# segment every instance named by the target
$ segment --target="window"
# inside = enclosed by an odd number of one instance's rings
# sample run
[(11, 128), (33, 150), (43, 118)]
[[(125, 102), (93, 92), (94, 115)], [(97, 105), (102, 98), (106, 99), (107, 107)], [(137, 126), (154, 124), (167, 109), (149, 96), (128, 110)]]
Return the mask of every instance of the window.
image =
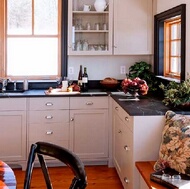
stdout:
[(176, 79), (179, 81), (185, 80), (185, 71), (186, 37), (186, 4), (182, 4), (180, 5), (155, 15), (154, 20), (154, 70), (155, 74), (162, 78), (167, 79), (165, 78), (171, 79), (171, 77)]
[(164, 36), (165, 34), (164, 43), (164, 47), (165, 51), (164, 56), (164, 75), (165, 77), (180, 78), (181, 66), (181, 61), (180, 63), (181, 57), (180, 47), (181, 41), (181, 17), (176, 17), (165, 21), (164, 26)]
[[(61, 36), (67, 37), (65, 32), (66, 30), (62, 28), (67, 28), (67, 22), (63, 22), (62, 16), (65, 20), (67, 12), (66, 2), (60, 0), (1, 0), (0, 5), (0, 17), (5, 18), (0, 21), (0, 38), (2, 41), (3, 46), (0, 50), (1, 68), (2, 68), (0, 77), (22, 78), (26, 77), (30, 79), (53, 79), (57, 76), (62, 75), (64, 66), (63, 63), (67, 59), (62, 59), (61, 55), (66, 53), (61, 43), (66, 44)], [(66, 12), (62, 14), (63, 10)], [(65, 23), (64, 27), (61, 26)]]

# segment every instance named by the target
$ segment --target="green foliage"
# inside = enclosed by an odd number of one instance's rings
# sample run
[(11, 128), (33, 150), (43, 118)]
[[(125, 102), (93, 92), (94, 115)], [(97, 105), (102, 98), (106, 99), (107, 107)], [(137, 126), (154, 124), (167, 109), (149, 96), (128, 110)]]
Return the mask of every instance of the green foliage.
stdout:
[(170, 104), (174, 106), (183, 105), (190, 102), (190, 79), (186, 79), (188, 80), (181, 82), (183, 83), (177, 83), (174, 81), (171, 82), (166, 86), (162, 84), (159, 87), (164, 91), (165, 99), (164, 98), (163, 102), (165, 105), (169, 105)]
[(149, 89), (149, 91), (156, 91), (157, 89), (157, 80), (154, 73), (151, 70), (151, 66), (152, 68), (151, 64), (146, 63), (148, 62), (140, 61), (142, 62), (137, 62), (129, 68), (129, 74), (126, 74), (126, 76), (132, 79), (136, 78), (137, 77), (138, 77), (146, 81), (148, 85)]

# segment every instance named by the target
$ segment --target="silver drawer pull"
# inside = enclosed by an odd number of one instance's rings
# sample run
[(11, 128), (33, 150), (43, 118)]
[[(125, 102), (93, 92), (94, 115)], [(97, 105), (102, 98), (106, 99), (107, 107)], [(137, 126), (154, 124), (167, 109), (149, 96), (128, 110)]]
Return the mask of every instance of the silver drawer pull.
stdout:
[(93, 102), (87, 102), (86, 105), (93, 105)]
[(127, 151), (129, 151), (129, 147), (126, 145), (125, 144), (124, 149)]
[(53, 133), (53, 131), (47, 131), (46, 134), (48, 135), (52, 135)]
[(48, 103), (47, 101), (46, 106), (53, 106), (53, 103), (49, 102)]
[(118, 107), (114, 107), (116, 108), (114, 109), (118, 111), (120, 109)]
[(124, 120), (129, 121), (129, 118), (127, 117), (124, 118), (126, 119)]
[(53, 116), (49, 115), (50, 116), (45, 116), (46, 119), (53, 119)]
[(124, 180), (125, 183), (129, 183), (129, 181), (127, 177), (125, 177)]

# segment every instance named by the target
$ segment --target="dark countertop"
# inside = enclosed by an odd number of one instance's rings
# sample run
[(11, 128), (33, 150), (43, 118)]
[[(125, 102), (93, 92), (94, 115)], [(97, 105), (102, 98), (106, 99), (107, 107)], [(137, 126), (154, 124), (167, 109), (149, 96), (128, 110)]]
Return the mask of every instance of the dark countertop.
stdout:
[(16, 98), (21, 97), (21, 98), (28, 97), (66, 97), (70, 96), (68, 97), (74, 96), (72, 97), (87, 96), (108, 96), (108, 93), (104, 91), (102, 91), (98, 89), (90, 90), (87, 92), (83, 92), (79, 94), (51, 94), (47, 95), (45, 94), (45, 90), (38, 90), (32, 89), (34, 90), (30, 90), (21, 92), (14, 92), (8, 93), (10, 92), (0, 93), (0, 98), (11, 98), (18, 97)]
[(184, 111), (180, 109), (171, 107), (167, 107), (163, 104), (162, 99), (163, 98), (156, 97), (153, 95), (147, 95), (138, 97), (140, 101), (120, 101), (120, 99), (127, 99), (127, 97), (122, 95), (117, 94), (113, 94), (110, 92), (103, 91), (100, 89), (92, 89), (87, 92), (83, 92), (79, 94), (69, 95), (71, 94), (61, 95), (51, 95), (47, 95), (45, 94), (45, 90), (37, 90), (33, 89), (35, 90), (30, 90), (22, 92), (12, 93), (0, 93), (0, 98), (13, 98), (42, 97), (77, 97), (98, 96), (106, 96), (110, 95), (129, 115), (134, 116), (156, 116), (163, 115), (165, 114), (167, 110), (171, 110), (177, 113), (180, 113), (186, 115), (190, 115), (190, 110), (186, 111)]
[(157, 97), (149, 96), (147, 95), (139, 97), (139, 101), (120, 101), (120, 99), (124, 99), (128, 98), (121, 95), (111, 95), (114, 100), (130, 115), (133, 116), (154, 116), (165, 115), (166, 111), (171, 110), (177, 113), (183, 114), (186, 115), (190, 115), (190, 110), (186, 111), (180, 110), (182, 109), (172, 107), (168, 107), (164, 105), (161, 98)]

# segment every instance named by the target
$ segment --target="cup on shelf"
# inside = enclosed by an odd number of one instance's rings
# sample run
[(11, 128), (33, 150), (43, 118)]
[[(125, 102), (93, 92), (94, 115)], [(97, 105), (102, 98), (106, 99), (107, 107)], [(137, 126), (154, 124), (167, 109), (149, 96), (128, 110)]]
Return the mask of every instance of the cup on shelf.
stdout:
[(95, 23), (95, 30), (99, 30), (99, 25), (100, 27), (99, 23)]
[(91, 24), (88, 22), (86, 25), (86, 30), (91, 30)]
[(84, 4), (83, 9), (83, 11), (87, 12), (91, 10), (91, 5)]
[(103, 30), (107, 30), (107, 24), (105, 23), (103, 23), (103, 28), (102, 26)]

